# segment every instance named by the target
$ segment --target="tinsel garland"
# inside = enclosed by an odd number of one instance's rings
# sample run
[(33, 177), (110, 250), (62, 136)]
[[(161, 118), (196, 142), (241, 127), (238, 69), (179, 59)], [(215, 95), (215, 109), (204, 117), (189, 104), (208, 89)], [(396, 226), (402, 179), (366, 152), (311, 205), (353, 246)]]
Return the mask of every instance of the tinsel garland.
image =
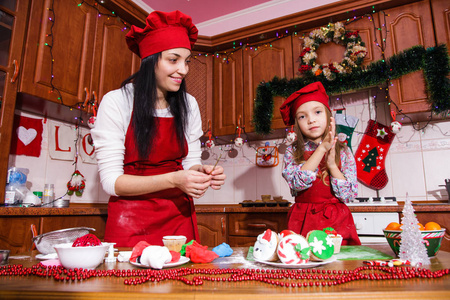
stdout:
[(313, 75), (308, 75), (289, 80), (285, 78), (274, 77), (270, 82), (261, 82), (257, 89), (252, 120), (256, 133), (263, 135), (271, 133), (271, 123), (273, 116), (274, 105), (273, 98), (275, 96), (287, 97), (296, 91), (309, 84), (316, 81), (321, 81), (327, 91), (330, 95), (376, 86), (384, 83), (388, 80), (397, 79), (407, 74), (422, 70), (424, 71), (425, 84), (431, 111), (437, 114), (444, 114), (450, 112), (450, 79), (447, 77), (450, 73), (450, 59), (448, 54), (446, 45), (443, 44), (436, 47), (431, 47), (426, 49), (422, 46), (415, 46), (411, 48), (394, 55), (385, 61), (379, 60), (358, 71), (347, 74), (336, 74), (336, 79), (332, 81), (320, 79)]

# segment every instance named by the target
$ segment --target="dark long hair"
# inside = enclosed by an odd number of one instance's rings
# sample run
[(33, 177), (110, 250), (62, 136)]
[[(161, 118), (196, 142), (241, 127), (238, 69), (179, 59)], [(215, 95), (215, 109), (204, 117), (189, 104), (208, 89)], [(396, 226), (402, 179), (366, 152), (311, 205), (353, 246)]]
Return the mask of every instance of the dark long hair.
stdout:
[[(132, 119), (131, 124), (134, 130), (136, 145), (140, 159), (146, 159), (152, 150), (153, 142), (155, 136), (159, 125), (155, 117), (157, 97), (157, 87), (155, 71), (157, 64), (161, 57), (161, 53), (157, 53), (143, 59), (139, 71), (124, 80), (121, 86), (123, 88), (127, 83), (132, 83), (134, 87), (134, 94)], [(186, 90), (184, 78), (180, 88), (177, 92), (168, 92), (167, 98), (169, 109), (173, 116), (175, 121), (177, 140), (182, 149), (184, 145), (184, 137), (188, 116), (188, 104), (186, 98)]]

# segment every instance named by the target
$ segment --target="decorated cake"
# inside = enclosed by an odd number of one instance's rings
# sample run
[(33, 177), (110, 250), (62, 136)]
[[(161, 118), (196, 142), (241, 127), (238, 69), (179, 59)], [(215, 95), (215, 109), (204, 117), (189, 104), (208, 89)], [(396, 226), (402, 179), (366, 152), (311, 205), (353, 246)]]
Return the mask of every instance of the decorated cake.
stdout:
[(253, 249), (253, 255), (256, 260), (267, 261), (275, 261), (278, 259), (276, 249), (277, 251), (278, 239), (278, 235), (274, 232), (268, 229), (258, 236)]
[(334, 254), (336, 254), (340, 252), (341, 245), (343, 240), (343, 237), (334, 230), (335, 229), (331, 227), (328, 227), (323, 229), (323, 231), (329, 235), (329, 237), (331, 237), (334, 244)]
[(323, 230), (313, 230), (308, 233), (306, 238), (311, 248), (311, 260), (318, 261), (322, 261), (331, 258), (334, 253), (334, 244), (331, 237)]
[(278, 246), (277, 254), (281, 262), (287, 264), (304, 264), (308, 262), (310, 257), (310, 247), (307, 241), (303, 236), (296, 234), (289, 234), (283, 238), (280, 242)]

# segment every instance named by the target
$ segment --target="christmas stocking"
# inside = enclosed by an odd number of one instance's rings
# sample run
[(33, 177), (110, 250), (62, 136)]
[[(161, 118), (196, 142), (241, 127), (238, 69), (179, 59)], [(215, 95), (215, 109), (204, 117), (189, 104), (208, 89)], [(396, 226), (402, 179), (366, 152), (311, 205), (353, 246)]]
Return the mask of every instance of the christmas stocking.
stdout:
[(344, 115), (342, 114), (342, 110), (337, 111), (337, 112), (335, 116), (336, 126), (336, 133), (337, 131), (339, 141), (346, 144), (351, 150), (351, 141), (353, 132), (359, 120), (359, 119), (353, 116), (349, 115)]
[(391, 131), (389, 127), (383, 125), (373, 120), (369, 120), (366, 130), (356, 152), (355, 156), (357, 168), (357, 178), (364, 184), (374, 189), (379, 190), (386, 186), (388, 180), (385, 168), (385, 159), (395, 134)]

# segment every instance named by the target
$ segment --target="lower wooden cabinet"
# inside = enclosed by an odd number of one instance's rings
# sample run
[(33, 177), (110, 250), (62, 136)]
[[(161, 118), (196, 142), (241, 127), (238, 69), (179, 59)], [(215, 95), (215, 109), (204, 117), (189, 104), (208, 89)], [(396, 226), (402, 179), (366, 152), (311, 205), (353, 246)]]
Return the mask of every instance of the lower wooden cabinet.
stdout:
[(0, 249), (10, 249), (10, 256), (18, 253), (25, 253), (31, 251), (32, 242), (32, 238), (31, 225), (34, 224), (37, 228), (40, 223), (40, 217), (22, 216), (24, 217), (4, 217), (0, 218)]
[(272, 213), (232, 213), (228, 214), (228, 244), (232, 247), (245, 247), (254, 245), (257, 236), (265, 231), (265, 230), (270, 229), (275, 232), (279, 232), (287, 228), (287, 212), (281, 213)]
[(227, 242), (226, 237), (226, 229), (227, 215), (224, 213), (197, 213), (197, 222), (200, 239), (200, 244), (210, 247), (214, 247), (225, 242)]
[(77, 227), (88, 227), (96, 229), (90, 233), (92, 233), (102, 240), (104, 238), (106, 221), (106, 215), (75, 215), (71, 216), (17, 216), (2, 216), (0, 219), (0, 249), (10, 249), (10, 255), (21, 253), (23, 254), (32, 251), (32, 237), (31, 224), (35, 225), (38, 235), (52, 231)]

